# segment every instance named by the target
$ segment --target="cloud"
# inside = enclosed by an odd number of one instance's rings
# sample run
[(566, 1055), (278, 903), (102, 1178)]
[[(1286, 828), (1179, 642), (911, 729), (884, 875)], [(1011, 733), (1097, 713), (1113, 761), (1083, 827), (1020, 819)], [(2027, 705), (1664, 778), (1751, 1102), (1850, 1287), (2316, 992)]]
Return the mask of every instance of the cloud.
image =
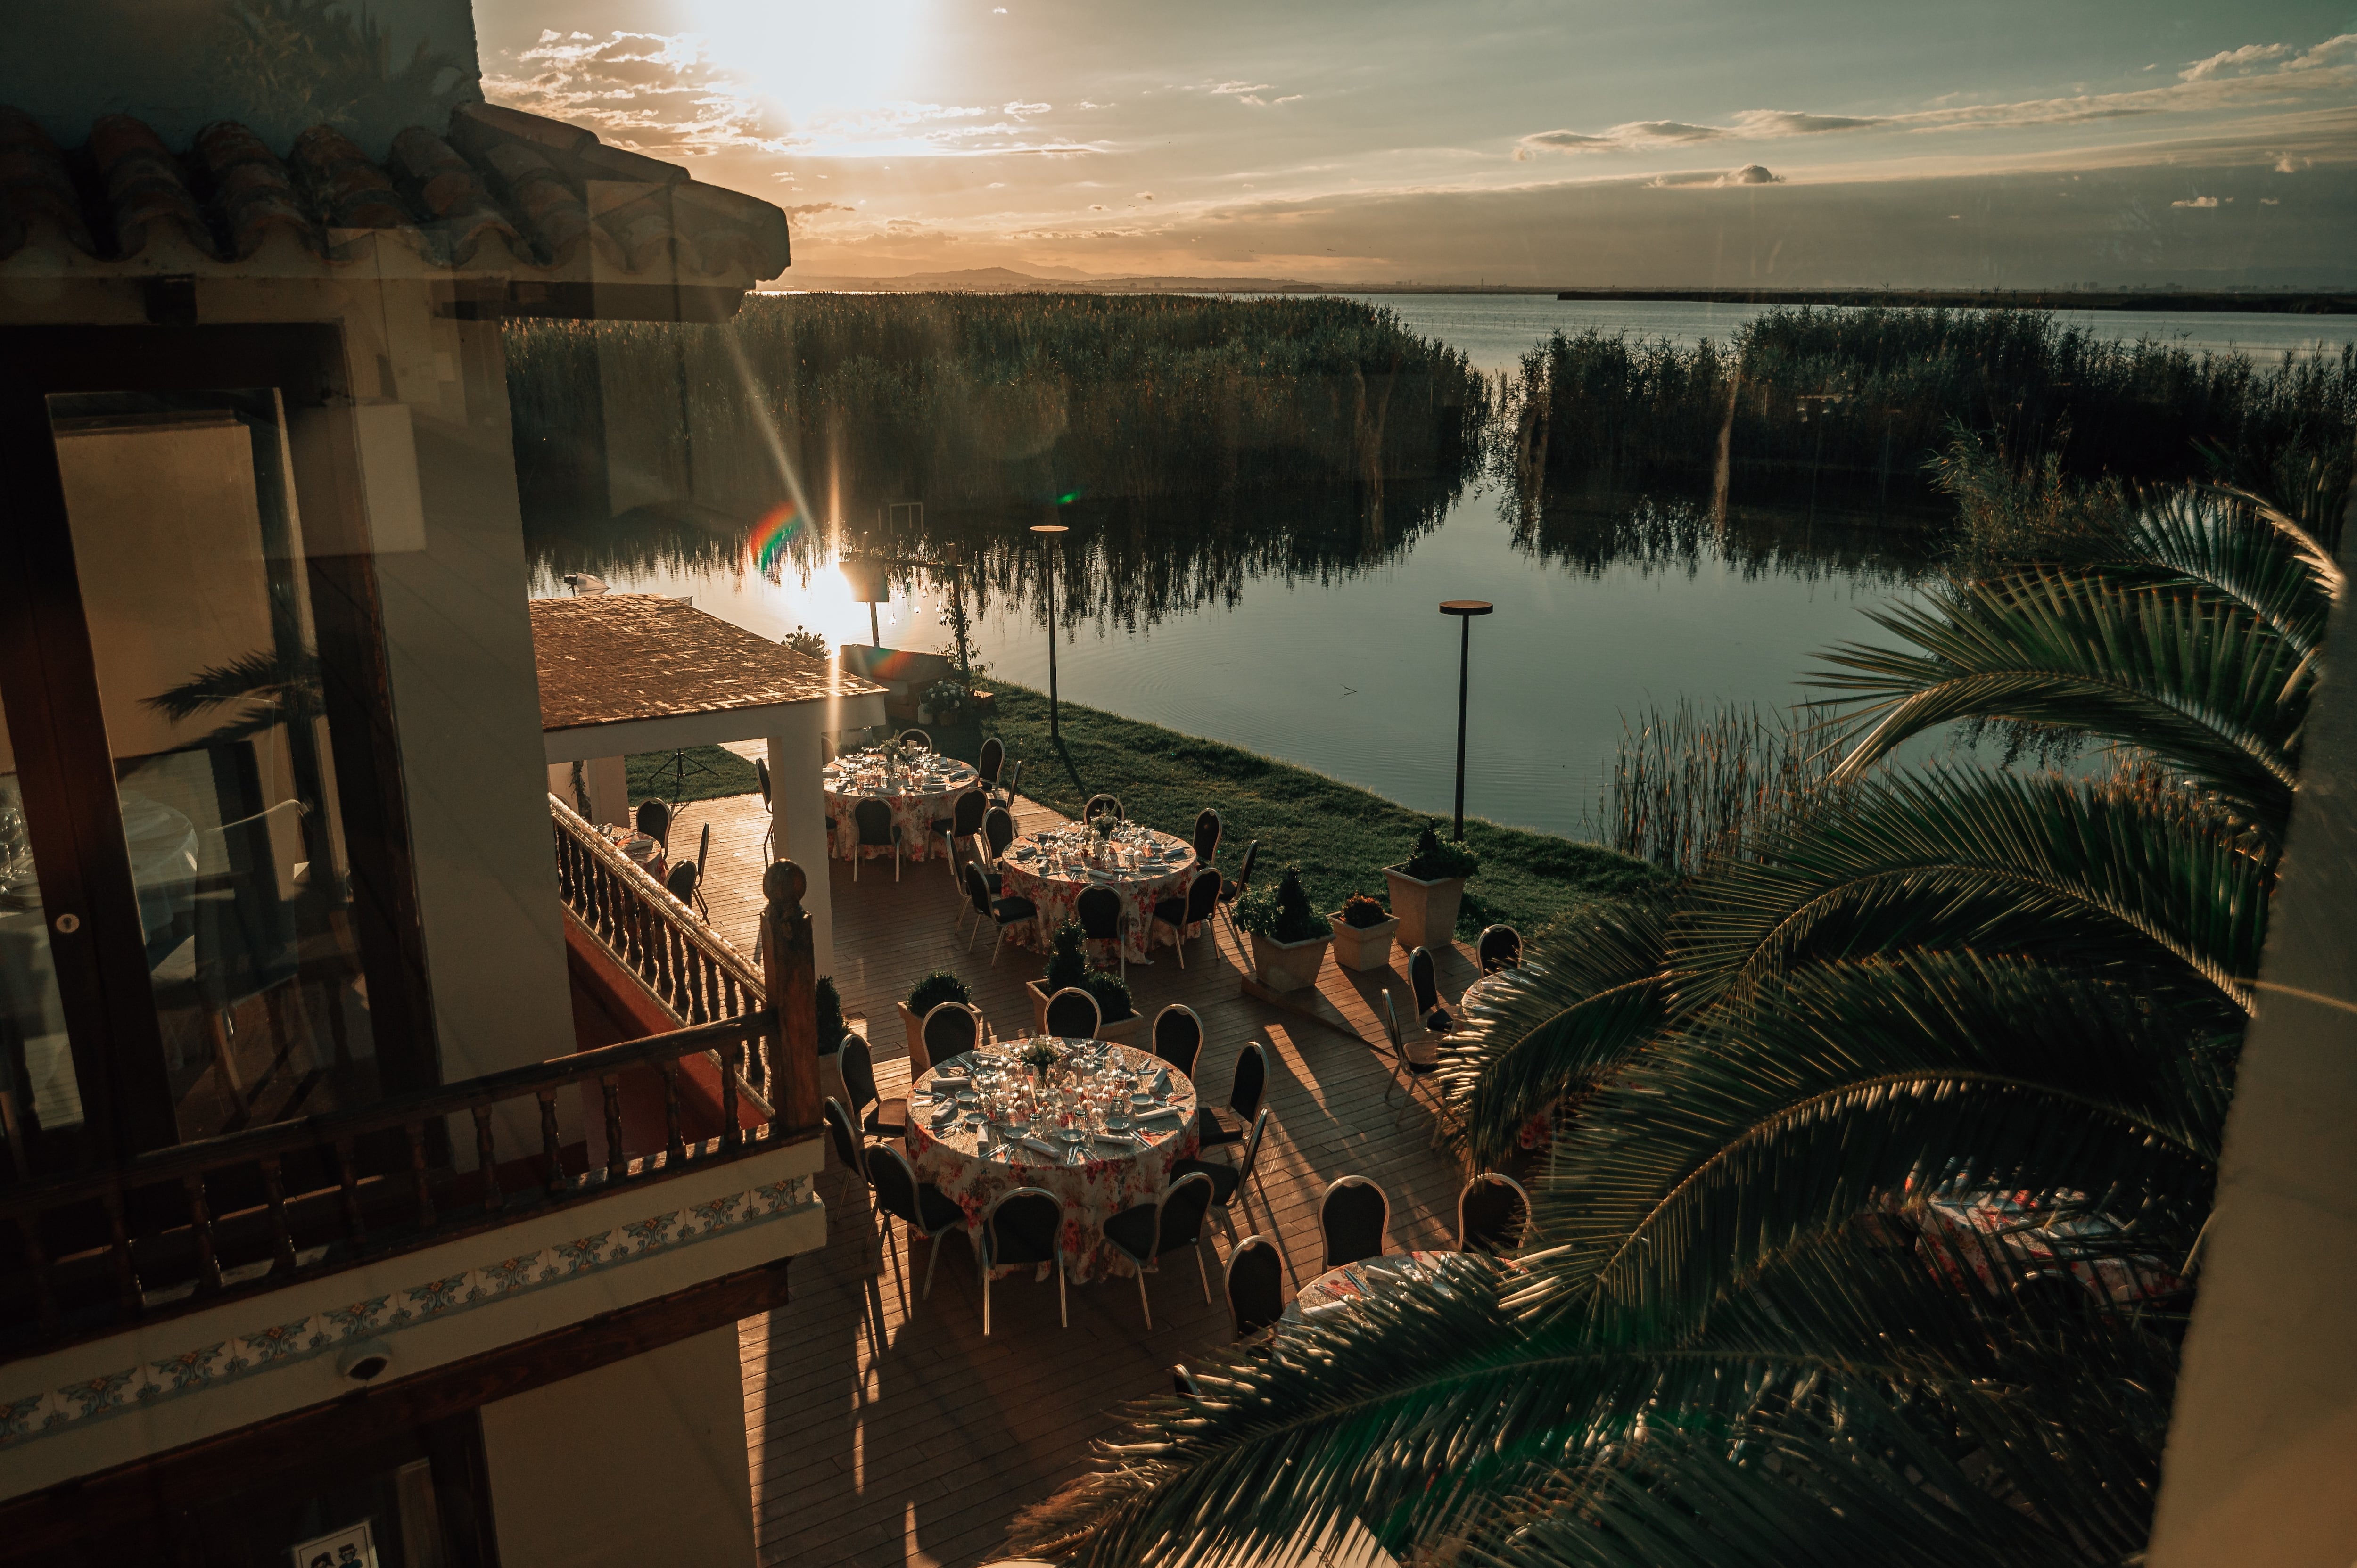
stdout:
[(798, 218), (833, 211), (851, 212), (856, 209), (852, 206), (834, 202), (816, 202), (808, 204), (787, 206), (781, 209), (790, 217)]
[(1721, 177), (1717, 183), (1722, 185), (1739, 186), (1781, 183), (1781, 177), (1773, 174), (1766, 167), (1758, 164), (1750, 164), (1731, 171)]
[(2277, 206), (2281, 204), (2276, 198), (2259, 198), (2259, 204), (2266, 206)]
[(1755, 137), (1813, 134), (1878, 127), (1887, 123), (1884, 118), (1813, 114), (1792, 111), (1744, 111), (1734, 117), (1745, 134)]
[(1135, 199), (1146, 201), (1152, 201), (1156, 199), (1154, 193), (1146, 190), (1135, 193)]
[(1103, 204), (1092, 204), (1088, 209), (1094, 212), (1103, 212), (1108, 210), (1108, 207)]
[(2221, 51), (2202, 60), (2195, 62), (2178, 73), (2180, 81), (2193, 81), (2222, 75), (2239, 74), (2264, 65), (2290, 59), (2298, 52), (2285, 44), (2245, 45), (2235, 49)]
[(1760, 164), (1750, 164), (1727, 172), (1699, 171), (1669, 172), (1654, 176), (1647, 184), (1655, 188), (1699, 187), (1719, 188), (1784, 183), (1784, 179)]
[(1018, 118), (1049, 113), (1054, 106), (1044, 102), (1012, 102), (1003, 106), (1000, 113)]
[(1268, 91), (1274, 86), (1266, 82), (1254, 83), (1238, 81), (1231, 81), (1210, 86), (1208, 90), (1211, 95), (1241, 96)]
[(2292, 174), (2308, 166), (2309, 160), (2303, 158), (2297, 158), (2288, 152), (2278, 156), (2272, 166), (2273, 172), (2287, 175)]
[(2219, 199), (2213, 196), (2202, 196), (2190, 199), (2172, 200), (2170, 206), (2177, 209), (2205, 209), (2217, 208), (2220, 204)]

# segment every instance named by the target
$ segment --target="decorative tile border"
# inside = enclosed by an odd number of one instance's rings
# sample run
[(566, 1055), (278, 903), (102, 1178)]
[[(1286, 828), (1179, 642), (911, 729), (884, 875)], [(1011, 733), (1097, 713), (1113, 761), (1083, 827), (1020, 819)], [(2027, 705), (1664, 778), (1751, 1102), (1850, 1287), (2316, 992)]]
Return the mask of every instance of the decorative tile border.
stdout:
[(0, 1452), (78, 1425), (331, 1352), (346, 1343), (456, 1313), (805, 1208), (813, 1201), (812, 1177), (791, 1177), (544, 1248), (328, 1309), (294, 1322), (269, 1325), (160, 1360), (91, 1377), (59, 1389), (0, 1398)]

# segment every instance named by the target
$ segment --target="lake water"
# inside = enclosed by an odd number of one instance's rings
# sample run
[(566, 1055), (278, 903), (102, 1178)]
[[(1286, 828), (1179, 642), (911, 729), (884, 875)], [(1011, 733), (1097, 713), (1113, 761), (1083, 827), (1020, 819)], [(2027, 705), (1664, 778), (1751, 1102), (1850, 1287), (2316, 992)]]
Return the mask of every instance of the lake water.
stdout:
[[(1909, 592), (1903, 569), (1827, 565), (1827, 557), (1731, 558), (1707, 542), (1688, 556), (1569, 566), (1518, 548), (1494, 493), (1469, 492), (1398, 558), (1318, 582), (1251, 578), (1234, 605), (1215, 604), (1137, 628), (1082, 627), (1059, 647), (1059, 689), (1065, 699), (1277, 756), (1437, 814), (1452, 807), (1460, 622), (1437, 611), (1442, 599), (1488, 599), (1496, 612), (1472, 622), (1466, 805), (1468, 814), (1568, 835), (1587, 837), (1624, 724), (1651, 707), (1725, 701), (1782, 707), (1807, 695), (1799, 680), (1815, 653), (1840, 640), (1878, 636), (1863, 613)], [(1724, 335), (1757, 312), (1749, 307), (1643, 304), (1576, 305), (1524, 295), (1378, 295), (1412, 329), (1460, 346), (1481, 370), (1501, 370), (1553, 330), (1589, 325), (1682, 340)], [(608, 573), (613, 589), (694, 595), (698, 606), (774, 639), (804, 625), (838, 640), (868, 640), (868, 613), (830, 565), (779, 585), (730, 571)], [(2275, 354), (2310, 347), (2338, 318), (2089, 314), (2087, 323), (2126, 338), (2182, 337), (2190, 345)], [(979, 651), (995, 678), (1046, 688), (1048, 636), (1032, 607), (995, 605), (979, 628)], [(877, 607), (877, 623), (887, 646), (942, 648), (938, 601), (930, 594)]]

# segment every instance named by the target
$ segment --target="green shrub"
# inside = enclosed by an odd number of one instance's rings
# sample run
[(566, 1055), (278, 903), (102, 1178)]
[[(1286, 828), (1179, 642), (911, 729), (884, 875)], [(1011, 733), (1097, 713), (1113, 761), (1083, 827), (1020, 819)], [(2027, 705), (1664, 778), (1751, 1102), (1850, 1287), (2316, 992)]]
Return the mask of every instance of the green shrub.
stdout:
[(1436, 822), (1427, 824), (1419, 834), (1411, 855), (1403, 869), (1406, 875), (1423, 881), (1436, 881), (1449, 877), (1470, 876), (1479, 869), (1479, 859), (1460, 843), (1440, 839)]
[(1279, 885), (1273, 890), (1265, 886), (1249, 891), (1236, 901), (1233, 917), (1240, 929), (1281, 942), (1296, 942), (1331, 933), (1329, 925), (1315, 912), (1302, 882), (1297, 865), (1288, 865)]
[(908, 996), (906, 1005), (921, 1019), (933, 1007), (946, 1002), (971, 1002), (971, 992), (965, 982), (952, 972), (938, 971), (925, 976), (916, 983)]
[(1368, 895), (1355, 894), (1346, 900), (1340, 911), (1344, 923), (1355, 929), (1365, 929), (1381, 924), (1390, 917), (1381, 901)]
[(1067, 988), (1084, 985), (1090, 972), (1085, 954), (1083, 929), (1076, 922), (1067, 921), (1054, 934), (1043, 983), (1049, 993)]
[(1081, 983), (1096, 1002), (1103, 1023), (1116, 1023), (1135, 1015), (1135, 1011), (1133, 995), (1125, 982), (1117, 974), (1106, 972), (1091, 972)]

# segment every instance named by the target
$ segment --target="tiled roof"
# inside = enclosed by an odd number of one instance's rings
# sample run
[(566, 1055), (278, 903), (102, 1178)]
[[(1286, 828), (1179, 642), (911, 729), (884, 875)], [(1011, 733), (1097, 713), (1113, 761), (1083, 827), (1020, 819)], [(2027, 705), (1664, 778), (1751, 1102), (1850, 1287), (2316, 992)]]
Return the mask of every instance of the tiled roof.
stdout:
[(885, 688), (662, 595), (607, 595), (533, 599), (530, 605), (544, 730), (551, 731), (882, 693)]
[(303, 134), (283, 157), (245, 126), (222, 121), (202, 130), (187, 151), (176, 154), (141, 120), (117, 113), (95, 122), (84, 148), (61, 150), (28, 113), (0, 106), (0, 264), (30, 245), (44, 245), (69, 260), (132, 264), (163, 251), (165, 262), (211, 261), (215, 274), (258, 254), (281, 232), (324, 264), (359, 260), (387, 238), (435, 266), (555, 278), (661, 276), (684, 285), (750, 284), (778, 275), (791, 261), (786, 217), (774, 204), (691, 179), (682, 168), (600, 143), (591, 132), (502, 107), (468, 103), (454, 113), (445, 136), (416, 126), (400, 133), (382, 166), (342, 133), (324, 124)]

